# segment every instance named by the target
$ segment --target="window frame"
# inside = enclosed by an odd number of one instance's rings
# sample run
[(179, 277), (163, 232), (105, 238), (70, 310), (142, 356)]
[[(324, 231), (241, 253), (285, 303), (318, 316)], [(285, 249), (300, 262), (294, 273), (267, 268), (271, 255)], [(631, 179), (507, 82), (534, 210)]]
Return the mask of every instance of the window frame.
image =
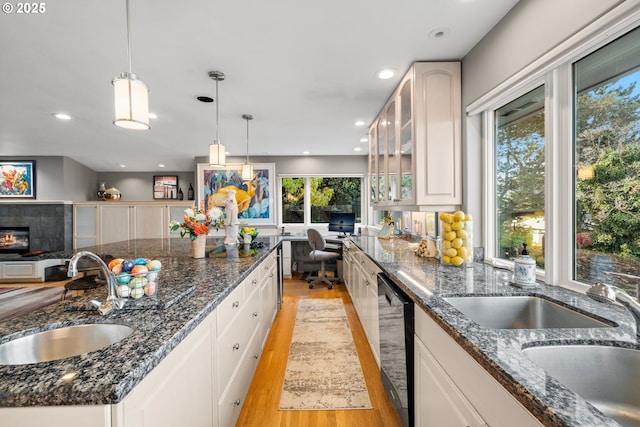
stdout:
[(495, 174), (495, 112), (504, 105), (541, 85), (545, 87), (545, 260), (545, 270), (537, 270), (537, 278), (547, 283), (583, 292), (588, 288), (587, 284), (573, 280), (575, 249), (573, 238), (575, 221), (574, 214), (574, 131), (573, 80), (572, 67), (574, 63), (628, 32), (640, 26), (640, 10), (627, 7), (620, 7), (588, 26), (467, 107), (467, 116), (481, 114), (482, 126), (482, 186), (485, 196), (482, 207), (483, 225), (482, 243), (485, 250), (485, 262), (500, 268), (513, 269), (514, 262), (496, 258), (496, 234), (495, 217), (496, 213)]
[[(277, 193), (279, 208), (278, 223), (278, 227), (285, 227), (293, 229), (299, 228), (304, 229), (309, 227), (328, 226), (328, 223), (311, 223), (311, 194), (309, 182), (310, 178), (359, 178), (361, 183), (360, 197), (361, 223), (356, 223), (356, 227), (366, 225), (365, 221), (368, 216), (368, 200), (363, 200), (367, 192), (365, 174), (322, 174), (315, 173), (311, 174), (278, 174), (278, 186)], [(282, 178), (300, 178), (304, 179), (304, 219), (303, 223), (287, 223), (283, 222), (282, 191)]]

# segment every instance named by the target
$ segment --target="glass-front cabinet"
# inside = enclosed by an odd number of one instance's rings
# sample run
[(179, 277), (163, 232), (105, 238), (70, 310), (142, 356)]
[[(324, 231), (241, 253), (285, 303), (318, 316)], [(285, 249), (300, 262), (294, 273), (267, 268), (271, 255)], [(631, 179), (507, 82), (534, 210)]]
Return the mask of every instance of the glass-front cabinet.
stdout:
[(369, 172), (372, 185), (372, 201), (374, 208), (389, 209), (405, 209), (409, 206), (418, 210), (458, 210), (461, 203), (461, 118), (460, 62), (419, 62), (413, 64), (372, 125), (369, 132), (370, 144)]

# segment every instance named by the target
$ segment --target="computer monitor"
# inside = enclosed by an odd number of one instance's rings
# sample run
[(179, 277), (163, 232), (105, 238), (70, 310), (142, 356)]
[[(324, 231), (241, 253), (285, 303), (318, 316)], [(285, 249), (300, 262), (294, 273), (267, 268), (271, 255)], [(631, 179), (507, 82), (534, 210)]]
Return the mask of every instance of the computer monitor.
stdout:
[(355, 213), (341, 213), (331, 212), (330, 214), (328, 230), (330, 231), (339, 232), (339, 237), (346, 237), (347, 233), (352, 234), (354, 233), (355, 225)]

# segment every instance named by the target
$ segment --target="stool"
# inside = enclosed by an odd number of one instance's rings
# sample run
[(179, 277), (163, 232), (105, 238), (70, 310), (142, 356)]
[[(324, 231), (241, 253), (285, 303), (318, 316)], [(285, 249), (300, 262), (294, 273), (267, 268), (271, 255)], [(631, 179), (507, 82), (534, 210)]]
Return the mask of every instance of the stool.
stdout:
[(106, 284), (106, 280), (100, 278), (96, 275), (86, 275), (82, 277), (68, 282), (64, 285), (64, 289), (63, 293), (61, 297), (61, 301), (65, 300), (67, 292), (72, 291), (85, 291), (97, 288)]

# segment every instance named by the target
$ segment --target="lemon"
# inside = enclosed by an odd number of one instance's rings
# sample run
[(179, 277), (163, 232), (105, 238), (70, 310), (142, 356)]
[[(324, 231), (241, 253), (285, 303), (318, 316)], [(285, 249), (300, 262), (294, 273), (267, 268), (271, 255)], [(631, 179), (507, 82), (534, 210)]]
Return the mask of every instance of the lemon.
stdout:
[(452, 248), (458, 249), (458, 248), (462, 247), (463, 243), (463, 241), (461, 238), (457, 238), (453, 240), (451, 246), (452, 244)]
[(457, 236), (456, 232), (452, 231), (451, 231), (444, 233), (444, 239), (450, 241), (455, 240)]
[(444, 249), (446, 249), (451, 247), (451, 241), (445, 240), (442, 243), (443, 250)]
[(452, 225), (447, 223), (443, 223), (443, 229), (445, 233), (451, 231), (452, 231)]
[(457, 256), (461, 257), (461, 258), (465, 259), (468, 253), (467, 249), (465, 247), (461, 247), (457, 249)]
[(456, 256), (451, 258), (451, 263), (456, 266), (460, 266), (464, 261), (463, 258), (459, 257), (460, 256)]
[(453, 216), (450, 214), (446, 213), (442, 213), (440, 216), (440, 219), (445, 223), (450, 223), (454, 222)]
[(463, 211), (456, 211), (453, 215), (454, 222), (455, 221), (462, 221), (465, 219), (465, 215)]
[(463, 239), (466, 239), (468, 235), (467, 231), (465, 230), (461, 230), (457, 231), (457, 236)]
[(449, 248), (444, 251), (444, 253), (445, 255), (451, 258), (457, 256), (457, 250), (453, 248)]
[(442, 262), (448, 264), (452, 261), (451, 260), (449, 256), (444, 255), (442, 258)]
[(472, 216), (470, 214), (466, 214), (464, 217), (465, 222), (466, 221), (470, 221), (472, 220)]
[(464, 223), (459, 221), (451, 224), (451, 226), (452, 230), (457, 231), (462, 230), (464, 227)]

